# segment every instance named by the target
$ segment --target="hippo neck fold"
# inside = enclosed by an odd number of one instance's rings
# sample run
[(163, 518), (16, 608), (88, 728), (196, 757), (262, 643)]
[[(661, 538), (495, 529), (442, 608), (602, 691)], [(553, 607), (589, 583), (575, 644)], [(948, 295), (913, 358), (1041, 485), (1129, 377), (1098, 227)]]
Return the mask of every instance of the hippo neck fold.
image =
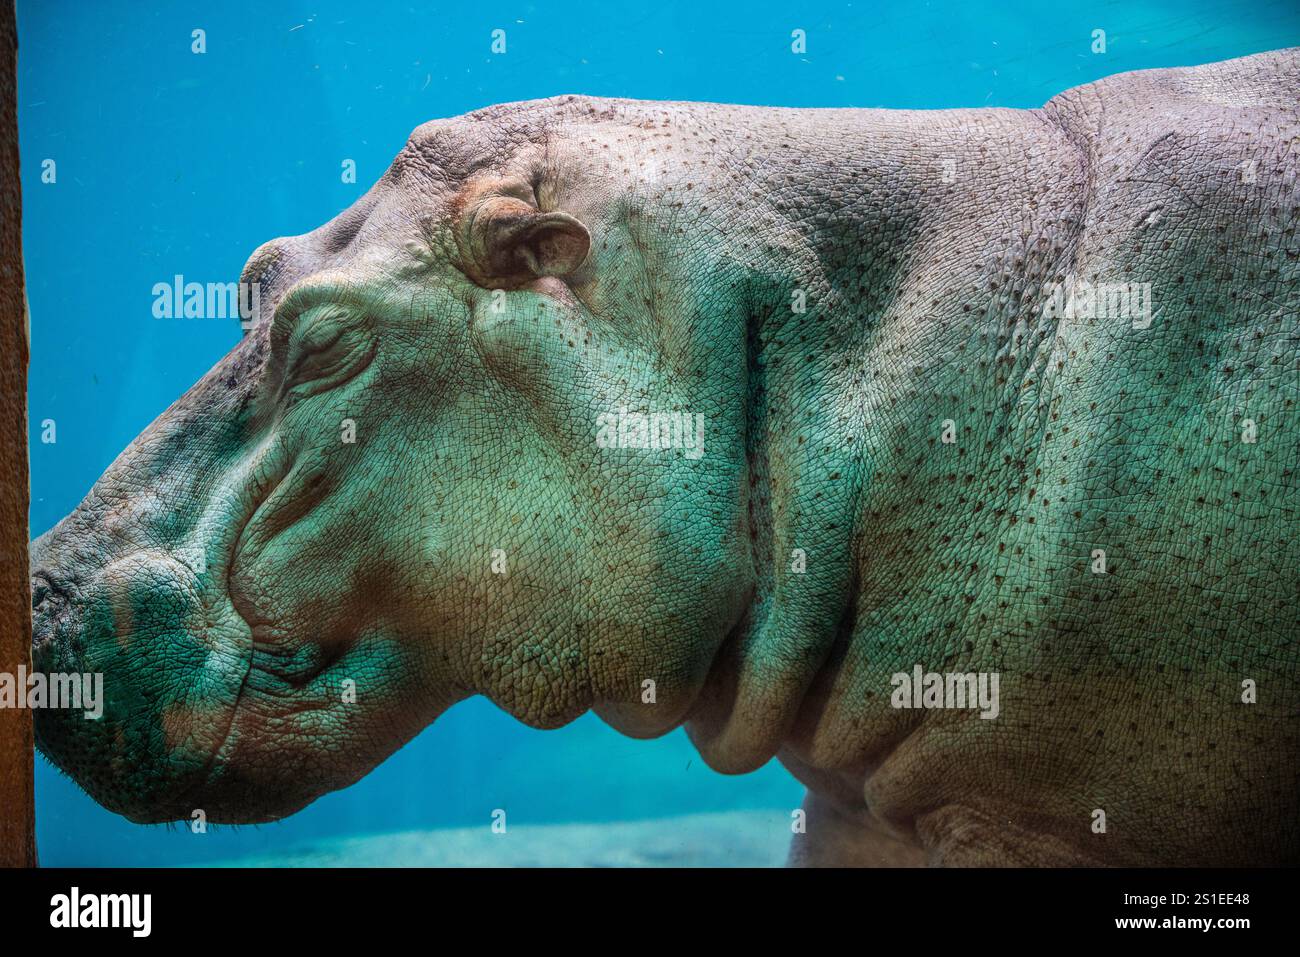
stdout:
[(896, 284), (906, 231), (916, 209), (903, 205), (886, 210), (880, 202), (887, 182), (910, 175), (899, 139), (914, 138), (913, 122), (883, 111), (819, 111), (814, 117), (836, 114), (834, 136), (815, 122), (792, 142), (818, 144), (814, 157), (789, 155), (781, 137), (757, 169), (753, 189), (768, 198), (762, 210), (772, 242), (768, 261), (757, 264), (747, 338), (746, 443), (749, 477), (749, 520), (755, 579), (750, 607), (720, 653), (690, 727), (693, 740), (711, 766), (740, 774), (762, 765), (778, 751), (824, 661), (837, 641), (853, 632), (860, 497), (871, 470), (862, 436), (868, 424), (855, 394), (854, 356), (869, 345), (871, 320), (880, 316)]
[[(932, 348), (937, 331), (962, 323), (975, 328), (956, 292), (963, 279), (979, 286), (988, 280), (987, 262), (939, 278), (922, 253), (936, 238), (934, 224), (952, 222), (962, 195), (983, 189), (998, 175), (990, 156), (1005, 155), (1036, 121), (1027, 111), (953, 111), (819, 110), (790, 115), (772, 110), (756, 126), (776, 125), (746, 187), (764, 202), (749, 217), (770, 239), (752, 243), (765, 257), (748, 264), (754, 279), (748, 328), (746, 410), (750, 529), (756, 578), (750, 608), (721, 651), (690, 723), (691, 737), (708, 762), (721, 771), (742, 773), (759, 767), (783, 748), (826, 661), (854, 640), (864, 557), (864, 502), (879, 462), (894, 455), (888, 436), (907, 420), (881, 383), (885, 373), (897, 374), (897, 354), (916, 350), (910, 388), (934, 396), (947, 356)], [(927, 293), (949, 287), (955, 294), (918, 305), (908, 293), (924, 284)], [(987, 399), (990, 406), (1003, 404), (1006, 390), (992, 384)], [(958, 254), (968, 244), (958, 239), (949, 243)]]

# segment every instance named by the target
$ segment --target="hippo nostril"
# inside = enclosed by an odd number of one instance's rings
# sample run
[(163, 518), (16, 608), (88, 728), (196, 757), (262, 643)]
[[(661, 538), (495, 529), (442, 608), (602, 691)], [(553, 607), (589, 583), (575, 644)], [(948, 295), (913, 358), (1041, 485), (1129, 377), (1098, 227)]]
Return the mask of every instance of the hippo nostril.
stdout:
[(64, 600), (64, 594), (57, 588), (43, 575), (38, 575), (31, 577), (31, 598), (33, 614), (47, 614), (55, 610)]
[(66, 602), (66, 595), (41, 573), (31, 577), (32, 609), (32, 648), (34, 664), (38, 656), (52, 640)]

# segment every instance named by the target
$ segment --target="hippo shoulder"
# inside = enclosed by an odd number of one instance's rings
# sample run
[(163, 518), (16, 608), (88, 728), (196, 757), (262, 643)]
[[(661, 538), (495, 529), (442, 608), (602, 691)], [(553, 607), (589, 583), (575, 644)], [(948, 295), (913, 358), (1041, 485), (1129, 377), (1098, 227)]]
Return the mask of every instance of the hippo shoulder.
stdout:
[(1166, 110), (1223, 109), (1279, 109), (1294, 116), (1298, 110), (1296, 92), (1300, 87), (1300, 46), (1200, 66), (1144, 70), (1118, 74), (1067, 90), (1048, 101), (1042, 111), (1068, 128), (1081, 132), (1103, 130), (1108, 120), (1133, 115), (1154, 115)]
[(1300, 104), (1295, 93), (1300, 87), (1300, 47), (1193, 67), (1146, 70), (1120, 74), (1065, 91), (1052, 99), (1038, 112), (1067, 133), (1087, 153), (1094, 186), (1109, 180), (1126, 179), (1157, 166), (1171, 174), (1191, 174), (1183, 179), (1204, 180), (1206, 171), (1224, 165), (1230, 169), (1257, 156), (1258, 150), (1289, 141), (1300, 121)]
[[(1286, 228), (1277, 214), (1294, 205), (1286, 169), (1294, 164), (1294, 144), (1300, 128), (1300, 47), (1194, 67), (1151, 70), (1120, 74), (1061, 93), (1036, 113), (1069, 136), (1082, 155), (1088, 187), (1084, 228), (1111, 257), (1173, 245), (1184, 264), (1199, 258), (1185, 247), (1196, 244), (1224, 261)], [(1176, 225), (1179, 231), (1159, 236)]]

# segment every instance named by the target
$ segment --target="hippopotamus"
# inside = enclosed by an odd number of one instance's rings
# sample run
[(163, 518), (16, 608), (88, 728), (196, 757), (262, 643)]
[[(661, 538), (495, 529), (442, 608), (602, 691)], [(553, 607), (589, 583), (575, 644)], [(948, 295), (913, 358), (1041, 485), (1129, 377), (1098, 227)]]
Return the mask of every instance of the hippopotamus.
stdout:
[(798, 109), (568, 96), (492, 107), (418, 126), (385, 174), (350, 208), (312, 233), (262, 244), (242, 272), (260, 305), (237, 345), (122, 452), (75, 510), (32, 544), (34, 667), (40, 674), (103, 674), (103, 716), (46, 708), (35, 716), (39, 749), (102, 805), (135, 821), (273, 821), (361, 778), (460, 699), (481, 694), (527, 725), (552, 729), (590, 711), (627, 736), (656, 737), (682, 726), (709, 767), (738, 775), (778, 758), (809, 791), (791, 817), (791, 863), (810, 865), (1247, 865), (1298, 859), (1300, 516), (1298, 195), (1300, 48), (1205, 65), (1119, 74), (1060, 94), (1038, 109)]

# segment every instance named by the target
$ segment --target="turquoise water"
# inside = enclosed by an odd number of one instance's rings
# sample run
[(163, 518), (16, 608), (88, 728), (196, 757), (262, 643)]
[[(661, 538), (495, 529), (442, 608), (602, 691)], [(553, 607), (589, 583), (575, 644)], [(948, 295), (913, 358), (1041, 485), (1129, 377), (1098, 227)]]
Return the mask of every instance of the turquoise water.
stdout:
[[(559, 4), (324, 2), (189, 4), (19, 0), (19, 112), (31, 342), (32, 532), (38, 535), (72, 509), (119, 451), (239, 339), (234, 320), (159, 321), (152, 316), (152, 287), (179, 274), (198, 282), (234, 280), (247, 255), (266, 238), (309, 231), (351, 204), (382, 173), (414, 125), (497, 102), (569, 93), (801, 106), (1034, 107), (1064, 89), (1124, 70), (1204, 62), (1300, 44), (1300, 6), (1292, 0), (1226, 2), (884, 3), (654, 3), (637, 12), (604, 2)], [(37, 771), (39, 853), (45, 865), (166, 864), (279, 853), (302, 842), (417, 829), (487, 826), (493, 808), (507, 808), (512, 825), (656, 818), (750, 808), (797, 807), (802, 789), (776, 764), (740, 779), (709, 772), (680, 732), (652, 742), (625, 740), (590, 716), (556, 732), (531, 731), (479, 699), (459, 706), (360, 783), (278, 824), (191, 834), (186, 828), (138, 827), (101, 809), (42, 760)], [(491, 31), (506, 29), (506, 54), (491, 54)], [(355, 159), (357, 183), (340, 182), (340, 162)], [(206, 30), (207, 53), (191, 53), (191, 31)], [(806, 30), (807, 53), (791, 54), (790, 34)], [(39, 441), (46, 418), (57, 422), (57, 442)], [(56, 161), (57, 182), (41, 183), (42, 162)], [(1106, 52), (1092, 53), (1095, 29), (1106, 31)]]

